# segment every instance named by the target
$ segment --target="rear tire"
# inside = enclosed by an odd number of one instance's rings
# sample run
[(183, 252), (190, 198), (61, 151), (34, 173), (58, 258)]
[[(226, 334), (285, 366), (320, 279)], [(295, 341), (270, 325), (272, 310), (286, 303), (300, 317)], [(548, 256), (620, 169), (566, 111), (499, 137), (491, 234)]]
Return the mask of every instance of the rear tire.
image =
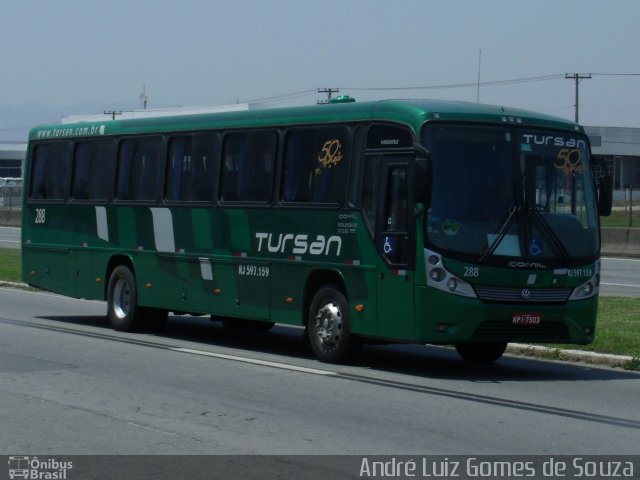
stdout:
[(313, 352), (320, 361), (328, 363), (340, 363), (345, 361), (355, 353), (358, 344), (357, 337), (350, 332), (350, 321), (349, 306), (344, 294), (332, 285), (327, 285), (318, 290), (312, 299), (309, 310), (306, 333)]
[(498, 342), (494, 343), (466, 343), (456, 344), (455, 347), (458, 353), (466, 362), (475, 363), (490, 363), (499, 359), (503, 354), (507, 346), (507, 342)]
[(121, 331), (134, 331), (140, 329), (144, 326), (143, 311), (137, 304), (137, 293), (135, 279), (134, 275), (128, 267), (121, 265), (114, 269), (109, 280), (107, 295), (107, 308), (109, 320), (114, 329)]

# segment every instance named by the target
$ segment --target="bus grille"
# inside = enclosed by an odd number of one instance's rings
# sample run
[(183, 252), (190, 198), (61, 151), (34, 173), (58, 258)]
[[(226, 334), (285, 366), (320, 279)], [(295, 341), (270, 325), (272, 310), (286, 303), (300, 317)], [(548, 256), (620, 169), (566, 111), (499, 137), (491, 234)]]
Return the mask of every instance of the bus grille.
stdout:
[(535, 289), (531, 288), (527, 289), (530, 295), (528, 298), (524, 299), (522, 295), (523, 289), (519, 288), (484, 286), (475, 286), (476, 295), (484, 302), (528, 303), (566, 303), (574, 290), (570, 288), (546, 289)]
[(521, 326), (513, 325), (509, 322), (498, 320), (488, 320), (481, 323), (472, 336), (475, 339), (486, 339), (512, 341), (550, 342), (555, 341), (569, 341), (569, 334), (567, 326), (561, 322), (542, 322), (542, 324), (533, 326)]

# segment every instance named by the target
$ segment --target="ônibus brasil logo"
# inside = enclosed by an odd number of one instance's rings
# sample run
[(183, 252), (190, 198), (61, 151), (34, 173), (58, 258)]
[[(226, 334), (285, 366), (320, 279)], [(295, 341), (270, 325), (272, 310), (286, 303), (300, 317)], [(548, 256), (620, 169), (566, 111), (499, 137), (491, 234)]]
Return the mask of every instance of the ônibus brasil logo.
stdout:
[(67, 471), (73, 468), (72, 462), (68, 461), (60, 461), (50, 458), (43, 460), (38, 459), (38, 457), (20, 456), (9, 456), (8, 465), (10, 479), (48, 480), (67, 480)]

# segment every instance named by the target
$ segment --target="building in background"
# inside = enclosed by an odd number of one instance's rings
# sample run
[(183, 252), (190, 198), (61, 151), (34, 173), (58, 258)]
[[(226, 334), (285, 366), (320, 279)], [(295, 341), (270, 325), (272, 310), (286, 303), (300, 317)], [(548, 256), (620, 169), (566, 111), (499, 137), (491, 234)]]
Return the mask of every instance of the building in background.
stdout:
[(634, 190), (640, 190), (640, 128), (604, 127), (585, 127), (586, 132), (590, 139), (593, 155), (606, 161), (610, 175), (614, 180), (614, 190), (622, 192), (630, 188)]
[(0, 142), (0, 178), (21, 178), (23, 169), (25, 153), (27, 147), (27, 143), (7, 142)]

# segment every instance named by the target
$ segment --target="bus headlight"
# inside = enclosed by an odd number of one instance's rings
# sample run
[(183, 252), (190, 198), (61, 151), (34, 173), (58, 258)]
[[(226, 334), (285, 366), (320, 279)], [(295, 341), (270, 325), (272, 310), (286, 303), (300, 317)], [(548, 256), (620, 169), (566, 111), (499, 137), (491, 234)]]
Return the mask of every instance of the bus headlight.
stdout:
[(437, 282), (441, 282), (445, 277), (445, 273), (443, 269), (439, 268), (435, 268), (430, 271), (429, 276), (433, 281)]
[(477, 298), (473, 287), (468, 283), (456, 277), (445, 269), (441, 256), (435, 252), (425, 249), (425, 262), (427, 277), (427, 285), (439, 290), (461, 296), (473, 298)]
[[(599, 293), (600, 278), (600, 274), (596, 273), (586, 282), (582, 284), (575, 288), (572, 294), (569, 299), (571, 301), (577, 300), (581, 300), (593, 297)], [(598, 269), (596, 266), (596, 272)]]

